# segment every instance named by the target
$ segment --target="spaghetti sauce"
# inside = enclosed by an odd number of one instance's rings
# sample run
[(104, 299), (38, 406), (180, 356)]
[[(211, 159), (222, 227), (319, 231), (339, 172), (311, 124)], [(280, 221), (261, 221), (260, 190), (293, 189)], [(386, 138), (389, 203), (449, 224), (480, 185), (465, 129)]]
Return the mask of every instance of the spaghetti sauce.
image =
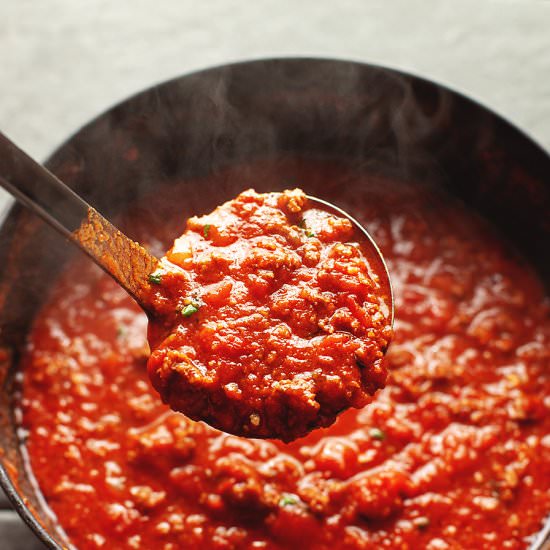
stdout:
[[(357, 549), (525, 549), (550, 510), (550, 327), (548, 298), (534, 272), (487, 224), (454, 199), (426, 185), (381, 179), (332, 162), (288, 160), (230, 169), (194, 183), (203, 193), (188, 197), (189, 212), (209, 211), (207, 188), (233, 197), (249, 182), (262, 182), (262, 188), (276, 190), (299, 184), (309, 193), (337, 203), (366, 226), (381, 248), (392, 275), (396, 305), (395, 336), (386, 357), (390, 374), (386, 385), (363, 410), (348, 409), (331, 426), (285, 445), (282, 441), (239, 438), (167, 409), (147, 381), (146, 317), (124, 292), (86, 259), (76, 259), (56, 283), (31, 332), (25, 357), (22, 405), (31, 467), (44, 496), (74, 546), (81, 549)], [(157, 250), (164, 250), (174, 234), (182, 234), (181, 187), (177, 185), (133, 209), (120, 224), (134, 227), (133, 234)]]
[(297, 190), (262, 194), (248, 190), (205, 216), (191, 218), (183, 235), (179, 237), (150, 278), (156, 316), (149, 324), (149, 340), (154, 348), (147, 365), (151, 379), (166, 404), (195, 420), (201, 420), (232, 434), (292, 441), (315, 428), (332, 424), (339, 413), (352, 406), (360, 409), (385, 382), (387, 373), (382, 361), (391, 335), (391, 296), (384, 265), (369, 239), (346, 218), (327, 211), (308, 199), (303, 191)]

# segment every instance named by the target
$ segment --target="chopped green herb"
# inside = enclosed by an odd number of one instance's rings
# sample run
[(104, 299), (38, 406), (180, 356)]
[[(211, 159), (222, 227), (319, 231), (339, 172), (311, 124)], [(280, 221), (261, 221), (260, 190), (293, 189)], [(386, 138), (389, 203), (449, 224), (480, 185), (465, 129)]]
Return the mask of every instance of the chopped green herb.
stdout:
[(316, 234), (307, 227), (305, 219), (303, 219), (299, 222), (298, 227), (304, 230), (306, 235), (308, 238), (316, 236), (314, 235)]
[(126, 333), (126, 327), (122, 325), (118, 325), (116, 331), (117, 338), (119, 338), (123, 337)]
[(199, 306), (195, 304), (191, 303), (186, 305), (181, 309), (181, 314), (186, 317), (188, 317), (192, 315), (198, 311), (199, 310)]
[(374, 427), (369, 430), (369, 434), (371, 438), (379, 441), (383, 441), (385, 439), (386, 435), (384, 431), (378, 428)]
[(155, 284), (157, 285), (161, 284), (162, 280), (162, 273), (158, 271), (155, 271), (149, 275), (148, 279), (151, 284)]
[(288, 493), (284, 493), (281, 498), (279, 502), (279, 506), (289, 506), (298, 504), (299, 500), (297, 496)]
[(203, 234), (205, 238), (208, 238), (211, 226), (210, 224), (205, 224), (204, 228), (203, 229)]
[(429, 527), (430, 523), (430, 522), (429, 518), (423, 516), (421, 517), (415, 518), (413, 521), (414, 525), (420, 530), (424, 530)]

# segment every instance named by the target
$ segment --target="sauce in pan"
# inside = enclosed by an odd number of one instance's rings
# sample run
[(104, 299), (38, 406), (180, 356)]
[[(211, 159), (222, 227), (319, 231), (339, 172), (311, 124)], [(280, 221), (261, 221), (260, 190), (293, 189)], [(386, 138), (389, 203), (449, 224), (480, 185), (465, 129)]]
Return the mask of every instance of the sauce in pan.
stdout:
[[(524, 549), (550, 510), (550, 326), (548, 301), (535, 274), (485, 222), (451, 198), (428, 187), (377, 179), (337, 164), (292, 160), (228, 170), (196, 184), (196, 189), (215, 190), (227, 198), (259, 181), (266, 191), (301, 186), (310, 194), (334, 201), (365, 225), (381, 248), (391, 272), (396, 302), (395, 335), (387, 355), (388, 382), (365, 409), (345, 411), (333, 425), (288, 444), (277, 441), (246, 439), (224, 433), (168, 410), (147, 382), (146, 318), (122, 289), (85, 259), (76, 259), (53, 286), (51, 295), (35, 322), (23, 363), (25, 371), (22, 406), (32, 469), (48, 502), (73, 544), (82, 549), (270, 548), (339, 549)], [(189, 214), (208, 211), (217, 201), (183, 194), (187, 186), (165, 191), (163, 203), (152, 200), (132, 209), (125, 220), (135, 236), (162, 251), (183, 228), (181, 197), (185, 195)]]
[(391, 295), (383, 262), (367, 237), (348, 219), (318, 207), (300, 190), (261, 194), (248, 190), (203, 217), (193, 217), (150, 278), (155, 312), (159, 315), (149, 324), (149, 341), (153, 350), (147, 366), (151, 380), (166, 404), (195, 420), (202, 420), (214, 427), (233, 434), (290, 441), (333, 423), (338, 414), (351, 406), (361, 409), (369, 400), (370, 396), (384, 385), (388, 373), (382, 361), (391, 335)]

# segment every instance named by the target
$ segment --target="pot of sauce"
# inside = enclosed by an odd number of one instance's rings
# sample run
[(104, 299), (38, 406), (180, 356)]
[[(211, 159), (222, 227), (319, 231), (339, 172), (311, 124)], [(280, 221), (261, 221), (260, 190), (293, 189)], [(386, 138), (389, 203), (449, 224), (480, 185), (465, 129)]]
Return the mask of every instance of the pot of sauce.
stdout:
[(98, 117), (61, 146), (49, 160), (48, 167), (130, 235), (160, 253), (181, 230), (187, 217), (206, 212), (249, 186), (263, 192), (298, 186), (343, 208), (364, 223), (383, 250), (396, 285), (396, 337), (388, 356), (393, 379), (366, 409), (348, 413), (333, 426), (291, 444), (255, 443), (218, 433), (169, 413), (150, 396), (141, 367), (146, 356), (144, 321), (60, 237), (15, 204), (0, 228), (0, 321), (2, 486), (20, 514), (48, 548), (159, 547), (293, 547), (306, 535), (313, 547), (374, 548), (385, 543), (431, 548), (488, 547), (543, 548), (547, 533), (548, 485), (548, 331), (550, 156), (525, 135), (485, 108), (441, 86), (392, 70), (350, 62), (309, 59), (278, 59), (235, 64), (188, 75), (140, 93)]

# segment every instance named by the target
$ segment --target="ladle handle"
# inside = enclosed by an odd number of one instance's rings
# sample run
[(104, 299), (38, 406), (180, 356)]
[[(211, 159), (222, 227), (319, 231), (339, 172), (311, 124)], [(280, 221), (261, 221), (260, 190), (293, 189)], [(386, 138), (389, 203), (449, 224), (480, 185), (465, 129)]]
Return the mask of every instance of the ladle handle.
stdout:
[(0, 184), (22, 203), (67, 237), (71, 237), (72, 233), (80, 227), (82, 221), (86, 219), (90, 205), (86, 202), (48, 170), (36, 162), (0, 132)]
[(149, 274), (155, 269), (158, 260), (137, 243), (127, 237), (71, 189), (45, 168), (30, 157), (0, 132), (0, 184), (23, 204), (64, 235), (68, 237), (83, 250), (133, 296), (146, 311), (151, 311)]

